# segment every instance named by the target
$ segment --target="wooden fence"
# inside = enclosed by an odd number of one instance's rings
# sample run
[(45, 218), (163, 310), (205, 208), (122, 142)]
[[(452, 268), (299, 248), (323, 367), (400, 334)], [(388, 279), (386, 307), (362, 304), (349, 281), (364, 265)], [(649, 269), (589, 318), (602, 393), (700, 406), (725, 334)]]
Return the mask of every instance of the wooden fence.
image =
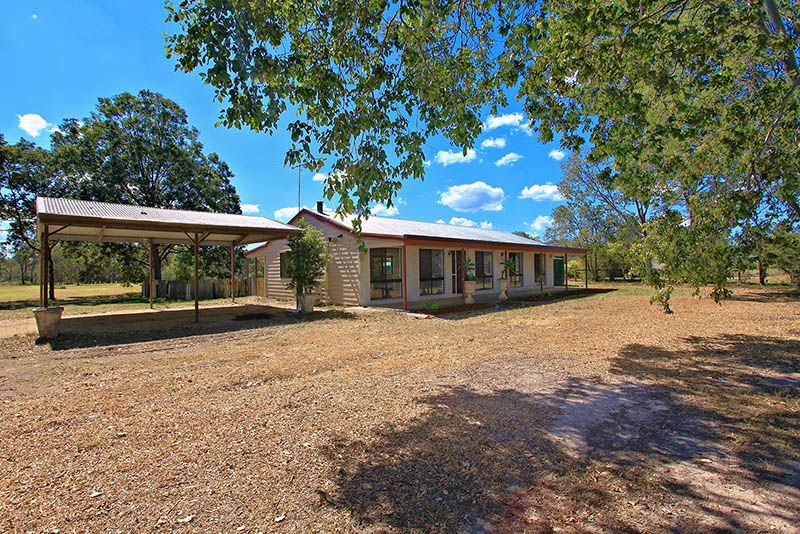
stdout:
[[(192, 281), (169, 280), (157, 280), (155, 284), (155, 297), (170, 300), (194, 300)], [(227, 298), (231, 297), (230, 279), (199, 279), (198, 285), (199, 300)], [(263, 278), (250, 277), (246, 278), (240, 276), (237, 280), (237, 297), (241, 297), (255, 295), (264, 296), (264, 285)], [(149, 283), (145, 282), (142, 286), (142, 298), (149, 298)]]

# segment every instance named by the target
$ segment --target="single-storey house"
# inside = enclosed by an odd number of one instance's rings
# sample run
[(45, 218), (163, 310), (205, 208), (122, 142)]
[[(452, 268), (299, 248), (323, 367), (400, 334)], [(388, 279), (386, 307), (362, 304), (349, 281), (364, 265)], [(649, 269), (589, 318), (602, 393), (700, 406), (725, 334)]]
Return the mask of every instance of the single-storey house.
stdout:
[[(509, 276), (508, 297), (513, 298), (534, 295), (540, 292), (563, 290), (566, 283), (564, 270), (567, 254), (586, 255), (585, 249), (551, 245), (499, 230), (371, 216), (362, 222), (361, 247), (349, 220), (343, 220), (324, 210), (322, 202), (317, 202), (317, 210), (303, 208), (290, 220), (291, 225), (302, 219), (319, 230), (328, 241), (331, 258), (319, 299), (335, 305), (421, 308), (433, 300), (443, 306), (464, 302), (463, 261), (465, 255), (474, 262), (477, 281), (474, 298), (478, 302), (496, 301), (501, 291), (499, 281), (503, 272), (502, 261), (507, 258), (514, 260), (518, 271)], [(286, 239), (278, 239), (248, 252), (248, 258), (264, 259), (265, 297), (281, 300), (294, 300), (293, 290), (287, 289), (286, 261), (288, 248)]]

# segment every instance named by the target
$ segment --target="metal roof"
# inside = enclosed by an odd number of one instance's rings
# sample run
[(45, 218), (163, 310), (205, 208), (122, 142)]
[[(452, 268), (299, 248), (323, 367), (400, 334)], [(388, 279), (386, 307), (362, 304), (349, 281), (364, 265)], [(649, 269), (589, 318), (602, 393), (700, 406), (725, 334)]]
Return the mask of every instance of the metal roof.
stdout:
[[(585, 253), (585, 249), (554, 244), (548, 244), (511, 233), (499, 230), (475, 227), (468, 227), (448, 224), (417, 221), (393, 218), (371, 216), (367, 219), (361, 219), (361, 235), (373, 237), (389, 237), (407, 239), (437, 239), (453, 241), (508, 245), (552, 250), (554, 252)], [(328, 220), (333, 223), (348, 229), (352, 228), (352, 217), (342, 219), (329, 212), (322, 214), (311, 209), (304, 208), (291, 221), (307, 214)]]
[(46, 223), (53, 234), (52, 239), (63, 241), (140, 242), (150, 239), (159, 244), (180, 243), (190, 244), (192, 233), (204, 235), (203, 244), (212, 245), (250, 244), (286, 237), (301, 231), (295, 227), (262, 217), (233, 214), (167, 209), (60, 198), (38, 197), (36, 202), (39, 232)]

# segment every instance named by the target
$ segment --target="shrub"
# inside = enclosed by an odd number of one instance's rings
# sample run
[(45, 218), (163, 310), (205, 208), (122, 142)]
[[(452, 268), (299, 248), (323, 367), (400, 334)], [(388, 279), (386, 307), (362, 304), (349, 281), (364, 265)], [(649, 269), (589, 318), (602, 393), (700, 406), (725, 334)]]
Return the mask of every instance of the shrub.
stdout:
[(441, 305), (437, 302), (431, 301), (429, 301), (425, 303), (426, 309), (429, 313), (434, 313), (438, 311)]
[(298, 226), (303, 232), (288, 238), (289, 253), (288, 258), (287, 271), (291, 280), (286, 286), (290, 289), (295, 289), (297, 294), (310, 293), (321, 285), (330, 256), (327, 250), (327, 244), (320, 231), (301, 220)]

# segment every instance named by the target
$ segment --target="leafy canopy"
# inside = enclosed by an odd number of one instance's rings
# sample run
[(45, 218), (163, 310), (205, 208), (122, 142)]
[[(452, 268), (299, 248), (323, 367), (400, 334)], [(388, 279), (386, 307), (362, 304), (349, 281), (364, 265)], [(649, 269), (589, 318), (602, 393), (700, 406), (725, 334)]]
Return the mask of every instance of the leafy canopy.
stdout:
[(287, 270), (290, 280), (286, 287), (295, 290), (299, 294), (312, 292), (316, 288), (323, 284), (327, 265), (330, 259), (326, 241), (320, 231), (301, 219), (297, 225), (303, 232), (288, 238), (289, 252)]

